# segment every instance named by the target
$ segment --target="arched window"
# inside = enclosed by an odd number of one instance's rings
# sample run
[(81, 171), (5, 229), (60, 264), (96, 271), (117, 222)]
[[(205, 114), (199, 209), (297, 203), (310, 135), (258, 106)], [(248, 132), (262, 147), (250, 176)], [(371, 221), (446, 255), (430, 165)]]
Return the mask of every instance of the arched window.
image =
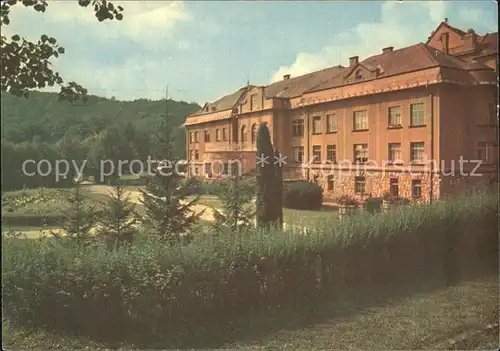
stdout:
[(256, 124), (253, 124), (251, 130), (252, 136), (251, 134), (251, 139), (252, 143), (256, 143), (257, 134), (258, 128)]
[(247, 133), (246, 126), (242, 126), (241, 131), (241, 141), (242, 143), (246, 143), (247, 141)]

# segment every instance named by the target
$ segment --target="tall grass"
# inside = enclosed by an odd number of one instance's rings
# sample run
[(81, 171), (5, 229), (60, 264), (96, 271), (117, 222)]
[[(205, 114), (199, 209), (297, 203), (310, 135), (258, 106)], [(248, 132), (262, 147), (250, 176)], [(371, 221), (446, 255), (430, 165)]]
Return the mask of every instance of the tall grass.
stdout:
[(343, 221), (320, 221), (304, 235), (299, 231), (251, 231), (239, 233), (221, 233), (217, 238), (204, 236), (188, 246), (168, 247), (153, 241), (146, 236), (139, 238), (133, 247), (110, 251), (103, 247), (83, 248), (63, 247), (50, 240), (30, 241), (3, 239), (3, 284), (4, 312), (10, 322), (26, 325), (41, 325), (61, 331), (79, 332), (97, 337), (118, 338), (135, 333), (159, 333), (179, 336), (195, 327), (225, 323), (236, 315), (254, 310), (315, 299), (326, 292), (342, 296), (348, 291), (439, 276), (451, 283), (472, 266), (481, 263), (490, 263), (497, 255), (497, 202), (495, 196), (479, 193), (447, 202), (424, 206), (409, 206), (391, 214), (357, 215)]

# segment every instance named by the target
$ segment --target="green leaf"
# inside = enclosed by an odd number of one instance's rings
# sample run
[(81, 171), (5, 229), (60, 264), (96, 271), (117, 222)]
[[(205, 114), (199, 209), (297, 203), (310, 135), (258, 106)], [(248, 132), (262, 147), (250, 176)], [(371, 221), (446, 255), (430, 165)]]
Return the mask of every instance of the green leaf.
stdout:
[(55, 45), (57, 41), (56, 40), (54, 37), (50, 37), (48, 40), (50, 44)]
[(65, 53), (65, 49), (63, 47), (59, 47), (58, 46), (57, 51), (59, 54), (64, 54)]
[(11, 39), (14, 41), (19, 41), (20, 40), (20, 36), (16, 34), (14, 35), (13, 35)]
[(119, 13), (117, 14), (115, 15), (117, 16), (115, 16), (118, 21), (121, 21), (123, 19), (123, 15)]
[(48, 39), (48, 36), (44, 34), (41, 36), (41, 40), (44, 44)]

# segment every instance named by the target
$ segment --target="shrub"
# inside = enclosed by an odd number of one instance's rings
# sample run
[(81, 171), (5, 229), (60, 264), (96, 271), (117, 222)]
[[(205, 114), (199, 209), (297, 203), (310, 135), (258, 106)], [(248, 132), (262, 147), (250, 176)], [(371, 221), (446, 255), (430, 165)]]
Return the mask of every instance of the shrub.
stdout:
[(382, 203), (382, 200), (378, 198), (369, 198), (365, 200), (364, 204), (364, 208), (368, 213), (373, 214), (377, 212), (380, 212)]
[(192, 341), (199, 327), (214, 327), (223, 323), (229, 324), (232, 319), (246, 312), (319, 299), (323, 291), (340, 299), (347, 298), (352, 289), (397, 286), (410, 282), (417, 283), (435, 278), (451, 283), (459, 279), (462, 273), (479, 263), (498, 268), (498, 261), (497, 202), (495, 195), (477, 195), (448, 202), (438, 202), (431, 205), (400, 207), (391, 215), (372, 215), (360, 214), (341, 222), (319, 222), (305, 235), (292, 231), (264, 231), (252, 230), (246, 233), (221, 232), (218, 239), (206, 237), (188, 246), (168, 246), (144, 236), (130, 248), (110, 251), (103, 247), (63, 248), (48, 240), (3, 240), (2, 284), (4, 314), (10, 322), (26, 325), (43, 325), (52, 329), (90, 334), (95, 337), (118, 338), (134, 333), (161, 333), (179, 341), (171, 348), (191, 348), (185, 340)]
[(353, 197), (352, 197), (348, 195), (344, 195), (340, 197), (337, 200), (338, 203), (343, 206), (347, 206), (358, 207), (359, 205), (359, 201)]
[(323, 200), (323, 192), (321, 187), (316, 183), (305, 181), (296, 181), (294, 182), (288, 182), (284, 184), (283, 195), (283, 204), (285, 208), (300, 209), (307, 209), (312, 210), (321, 208)]
[(188, 178), (185, 182), (185, 187), (187, 190), (187, 195), (202, 195), (203, 191), (203, 182), (200, 180), (196, 178)]

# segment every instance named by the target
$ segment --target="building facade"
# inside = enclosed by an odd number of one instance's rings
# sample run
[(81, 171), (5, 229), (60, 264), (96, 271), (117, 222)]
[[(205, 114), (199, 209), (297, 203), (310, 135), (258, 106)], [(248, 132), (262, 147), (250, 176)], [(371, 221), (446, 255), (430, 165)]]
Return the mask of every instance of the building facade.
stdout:
[(396, 50), (391, 47), (382, 49), (380, 54), (361, 61), (357, 56), (351, 57), (348, 66), (335, 66), (298, 77), (284, 76), (282, 80), (266, 86), (248, 85), (212, 103), (206, 103), (200, 111), (186, 118), (187, 146), (191, 176), (209, 179), (215, 179), (252, 172), (256, 167), (256, 135), (260, 123), (266, 123), (270, 131), (274, 148), (281, 152), (285, 178), (314, 180), (323, 186), (325, 198), (334, 199), (344, 195), (359, 197), (392, 195), (422, 201), (438, 198), (474, 184), (496, 180), (498, 161), (497, 73), (498, 33), (479, 36), (472, 29), (465, 32), (449, 25), (445, 19), (425, 42)]

